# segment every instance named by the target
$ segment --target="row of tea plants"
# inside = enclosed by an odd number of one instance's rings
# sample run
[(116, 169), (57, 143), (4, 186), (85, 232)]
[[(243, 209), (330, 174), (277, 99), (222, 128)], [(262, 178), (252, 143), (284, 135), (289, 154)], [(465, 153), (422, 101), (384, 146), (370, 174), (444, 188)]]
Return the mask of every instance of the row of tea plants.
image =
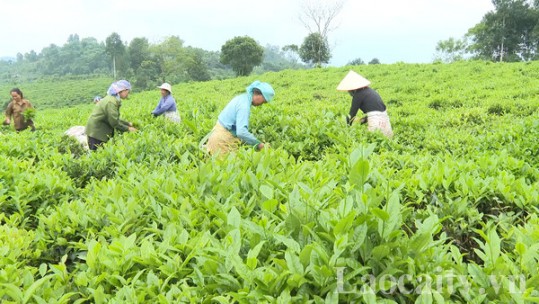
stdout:
[[(16, 133), (4, 127), (0, 136), (0, 298), (3, 303), (267, 303), (464, 303), (539, 303), (539, 220), (536, 213), (539, 201), (538, 114), (539, 62), (502, 64), (479, 62), (462, 62), (451, 64), (400, 64), (351, 67), (371, 81), (386, 102), (395, 134), (391, 141), (376, 133), (367, 133), (363, 126), (346, 127), (345, 118), (351, 97), (334, 89), (349, 68), (333, 68), (273, 73), (236, 79), (173, 86), (183, 124), (174, 126), (149, 115), (159, 98), (158, 90), (132, 94), (122, 107), (122, 116), (136, 124), (140, 132), (118, 135), (102, 149), (90, 155), (62, 133), (72, 125), (84, 125), (92, 105), (37, 111), (37, 131)], [(274, 102), (252, 110), (251, 128), (259, 138), (272, 144), (272, 148), (258, 153), (247, 148), (223, 158), (211, 158), (199, 149), (199, 141), (211, 130), (223, 106), (255, 79), (271, 82), (277, 92)]]

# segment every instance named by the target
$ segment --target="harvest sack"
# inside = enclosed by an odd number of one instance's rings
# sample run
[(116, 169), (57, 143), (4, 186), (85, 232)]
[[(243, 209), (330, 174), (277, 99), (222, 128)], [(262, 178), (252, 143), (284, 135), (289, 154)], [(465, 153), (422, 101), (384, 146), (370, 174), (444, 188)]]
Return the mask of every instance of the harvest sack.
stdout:
[(241, 142), (241, 141), (225, 128), (224, 128), (218, 121), (210, 133), (206, 147), (207, 151), (211, 154), (219, 153), (224, 154), (237, 150)]
[(85, 132), (85, 126), (74, 126), (70, 128), (63, 134), (72, 137), (78, 141), (83, 147), (85, 149), (89, 149), (87, 140), (87, 136)]
[(382, 112), (380, 111), (373, 111), (366, 113), (368, 118), (367, 117), (368, 130), (372, 132), (373, 131), (379, 130), (387, 137), (392, 137), (393, 133), (387, 111)]
[(165, 118), (171, 121), (172, 122), (176, 123), (180, 123), (181, 122), (181, 118), (177, 111), (169, 111), (164, 113)]

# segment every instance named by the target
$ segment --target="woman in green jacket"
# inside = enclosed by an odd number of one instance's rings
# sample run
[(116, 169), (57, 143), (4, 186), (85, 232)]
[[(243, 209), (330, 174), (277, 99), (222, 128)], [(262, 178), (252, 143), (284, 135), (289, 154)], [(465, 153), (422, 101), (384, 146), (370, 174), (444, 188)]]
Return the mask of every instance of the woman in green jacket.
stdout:
[(95, 150), (101, 145), (109, 140), (114, 134), (115, 130), (122, 132), (128, 131), (133, 132), (137, 131), (132, 124), (120, 119), (120, 114), (121, 100), (127, 98), (131, 89), (130, 83), (125, 79), (112, 83), (107, 92), (107, 96), (97, 103), (90, 117), (86, 126), (86, 133), (88, 137), (88, 143), (90, 150)]

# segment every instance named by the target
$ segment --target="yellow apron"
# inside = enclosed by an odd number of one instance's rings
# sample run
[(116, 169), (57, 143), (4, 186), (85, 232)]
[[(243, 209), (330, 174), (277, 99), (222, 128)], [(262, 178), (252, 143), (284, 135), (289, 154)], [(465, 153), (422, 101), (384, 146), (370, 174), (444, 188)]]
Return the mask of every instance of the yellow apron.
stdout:
[(212, 155), (216, 153), (225, 154), (231, 152), (236, 151), (241, 143), (241, 141), (225, 128), (218, 122), (217, 122), (210, 134), (208, 140), (206, 144), (206, 148), (208, 152)]

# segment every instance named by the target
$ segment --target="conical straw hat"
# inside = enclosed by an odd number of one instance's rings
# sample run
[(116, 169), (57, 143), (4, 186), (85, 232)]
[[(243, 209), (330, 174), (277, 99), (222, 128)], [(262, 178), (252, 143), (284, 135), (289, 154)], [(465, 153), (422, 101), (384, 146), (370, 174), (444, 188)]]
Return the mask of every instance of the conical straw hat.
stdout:
[(351, 70), (350, 70), (348, 74), (342, 80), (337, 87), (337, 90), (342, 91), (346, 91), (355, 90), (361, 88), (366, 87), (370, 85), (370, 81), (363, 77), (357, 73)]

